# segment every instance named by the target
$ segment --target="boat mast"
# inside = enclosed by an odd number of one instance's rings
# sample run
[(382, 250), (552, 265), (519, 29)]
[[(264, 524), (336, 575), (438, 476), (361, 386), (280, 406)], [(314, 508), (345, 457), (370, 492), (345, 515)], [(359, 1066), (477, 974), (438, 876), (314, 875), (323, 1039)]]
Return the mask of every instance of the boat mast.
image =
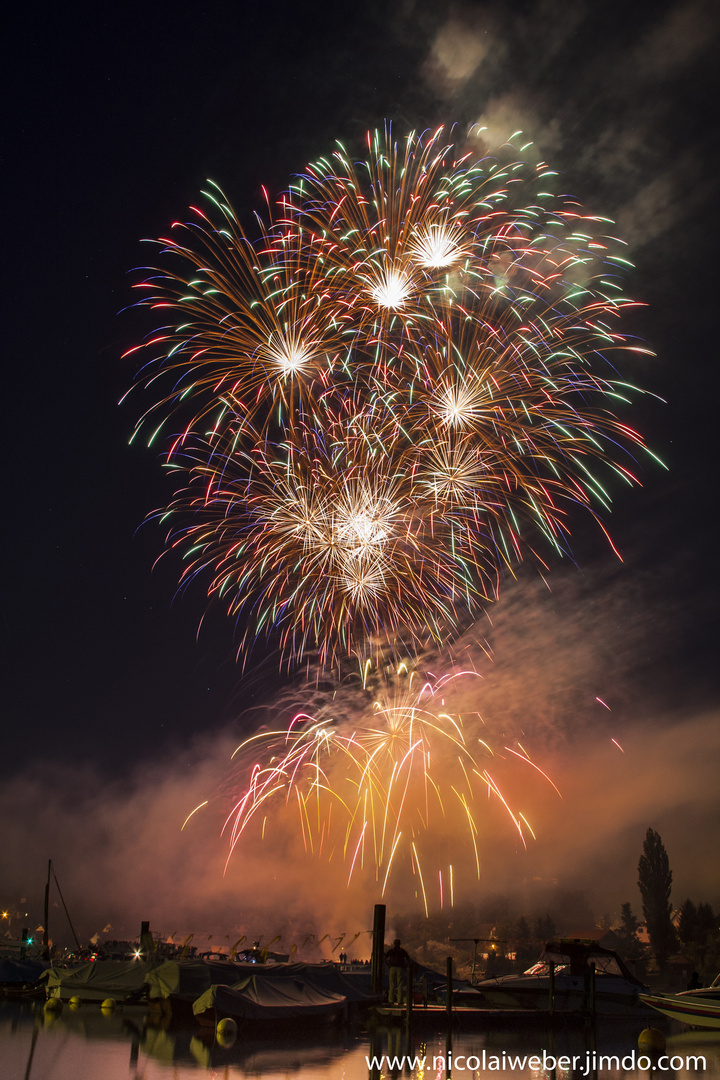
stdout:
[(58, 893), (70, 927), (78, 951), (80, 951), (81, 947), (66, 905), (64, 899), (57, 877), (52, 867), (52, 860), (48, 860), (48, 874), (45, 892), (44, 921), (44, 946), (47, 951), (47, 957), (49, 960), (49, 935), (48, 930), (49, 908), (49, 893), (51, 876), (54, 878)]
[(44, 946), (44, 958), (49, 960), (49, 931), (48, 927), (49, 913), (49, 899), (50, 879), (52, 868), (52, 861), (48, 859), (48, 871), (44, 897), (44, 936), (43, 940)]

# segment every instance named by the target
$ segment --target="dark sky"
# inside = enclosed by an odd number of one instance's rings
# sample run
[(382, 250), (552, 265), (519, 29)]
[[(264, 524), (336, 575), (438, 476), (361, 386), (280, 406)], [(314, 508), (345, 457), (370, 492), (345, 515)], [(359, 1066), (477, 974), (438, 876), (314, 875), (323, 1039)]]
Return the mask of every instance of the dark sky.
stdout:
[[(30, 777), (42, 763), (88, 766), (100, 776), (127, 774), (137, 761), (161, 763), (198, 736), (210, 738), (248, 704), (263, 700), (274, 677), (274, 658), (240, 680), (230, 625), (213, 612), (195, 637), (206, 604), (199, 588), (174, 599), (177, 567), (169, 559), (153, 571), (163, 534), (142, 519), (168, 496), (153, 452), (128, 443), (140, 404), (116, 404), (133, 379), (133, 363), (120, 357), (147, 329), (146, 317), (133, 310), (129, 273), (145, 257), (140, 239), (157, 236), (194, 201), (207, 176), (219, 182), (243, 213), (261, 205), (261, 184), (274, 193), (337, 138), (349, 145), (389, 117), (400, 131), (444, 122), (484, 122), (501, 140), (521, 127), (590, 211), (614, 217), (636, 265), (630, 292), (650, 305), (635, 317), (636, 329), (659, 355), (631, 373), (640, 384), (668, 401), (665, 407), (645, 398), (633, 417), (670, 469), (646, 468), (643, 491), (620, 492), (611, 530), (630, 568), (624, 588), (648, 614), (635, 632), (622, 678), (672, 707), (673, 719), (717, 706), (717, 429), (718, 357), (715, 289), (718, 216), (718, 14), (711, 2), (457, 4), (376, 0), (355, 5), (128, 3), (107, 8), (73, 3), (16, 10), (5, 36), (3, 335), (6, 475), (2, 774)], [(578, 524), (577, 561), (596, 571), (614, 558), (594, 532)]]

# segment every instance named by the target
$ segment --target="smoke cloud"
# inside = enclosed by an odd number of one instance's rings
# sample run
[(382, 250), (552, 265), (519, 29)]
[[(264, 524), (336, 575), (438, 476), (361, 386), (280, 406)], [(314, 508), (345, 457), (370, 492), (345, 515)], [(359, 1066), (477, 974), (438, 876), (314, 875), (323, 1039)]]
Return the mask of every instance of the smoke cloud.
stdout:
[[(634, 252), (692, 218), (711, 196), (712, 179), (703, 177), (702, 154), (713, 134), (700, 127), (702, 99), (696, 73), (717, 46), (720, 24), (716, 7), (704, 0), (667, 6), (650, 26), (627, 21), (608, 34), (599, 24), (596, 5), (578, 3), (570, 6), (546, 0), (519, 11), (492, 5), (451, 5), (427, 43), (422, 76), (427, 90), (457, 116), (488, 129), (488, 145), (497, 146), (518, 130), (534, 141), (537, 156), (568, 171), (582, 183), (584, 202), (597, 198), (595, 209), (617, 220), (620, 234)], [(695, 104), (698, 114), (687, 113)], [(690, 89), (694, 81), (696, 102)]]
[[(480, 880), (476, 879), (463, 824), (452, 817), (438, 824), (446, 861), (456, 859), (455, 901), (481, 902), (487, 895), (506, 891), (520, 911), (533, 904), (532, 880), (585, 890), (594, 913), (616, 912), (627, 898), (637, 906), (636, 869), (644, 832), (650, 825), (663, 835), (675, 875), (675, 903), (688, 896), (716, 904), (717, 879), (703, 840), (720, 807), (714, 773), (720, 749), (720, 727), (712, 710), (669, 708), (660, 683), (653, 689), (645, 672), (670, 661), (663, 653), (667, 620), (683, 629), (679, 613), (664, 610), (643, 575), (602, 559), (588, 573), (558, 567), (546, 581), (528, 571), (506, 587), (498, 604), (442, 656), (424, 656), (418, 663), (430, 672), (473, 670), (482, 677), (460, 680), (452, 708), (462, 714), (467, 740), (482, 738), (495, 752), (488, 767), (511, 807), (523, 813), (537, 836), (524, 845), (508, 813), (495, 795), (478, 796)], [(235, 728), (178, 748), (174, 757), (139, 764), (129, 780), (109, 783), (87, 770), (39, 766), (34, 776), (12, 780), (0, 795), (0, 816), (14, 822), (1, 847), (2, 877), (8, 894), (25, 896), (39, 918), (47, 857), (52, 857), (70, 912), (83, 940), (110, 924), (106, 937), (135, 937), (142, 918), (165, 935), (195, 932), (198, 940), (226, 946), (242, 935), (267, 941), (281, 933), (285, 949), (314, 935), (328, 956), (334, 937), (359, 934), (357, 952), (365, 954), (373, 904), (381, 899), (381, 886), (370, 868), (356, 872), (348, 889), (348, 865), (337, 850), (331, 857), (306, 854), (296, 813), (279, 805), (269, 813), (263, 841), (259, 829), (246, 832), (228, 863), (228, 838), (220, 830), (239, 788), (230, 753), (249, 730), (241, 717)], [(347, 689), (341, 694), (320, 686), (311, 695), (316, 708), (333, 707), (339, 719), (365, 707), (367, 695)], [(391, 880), (385, 898), (391, 911), (422, 910), (416, 882), (404, 871)], [(292, 690), (267, 705), (263, 719), (276, 726), (291, 719)], [(59, 939), (69, 939), (62, 914), (56, 906), (50, 916)], [(427, 886), (430, 908), (440, 904), (434, 871)], [(519, 744), (549, 780), (516, 754)], [(188, 814), (207, 799), (181, 830)]]

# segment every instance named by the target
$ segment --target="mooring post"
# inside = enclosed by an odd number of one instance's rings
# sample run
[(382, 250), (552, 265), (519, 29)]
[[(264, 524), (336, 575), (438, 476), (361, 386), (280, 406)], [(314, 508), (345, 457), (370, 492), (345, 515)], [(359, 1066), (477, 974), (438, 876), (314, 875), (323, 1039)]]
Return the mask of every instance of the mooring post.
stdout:
[(555, 963), (550, 960), (549, 967), (549, 1012), (551, 1016), (554, 1016), (555, 1010)]
[(384, 948), (385, 928), (386, 906), (382, 904), (375, 904), (374, 911), (373, 936), (371, 970), (371, 989), (373, 994), (382, 994), (383, 989), (384, 963)]
[(595, 963), (592, 961), (589, 965), (590, 977), (590, 986), (589, 1001), (590, 1015), (593, 1021), (595, 1020), (596, 1012), (596, 994)]
[(583, 986), (582, 1011), (585, 1016), (589, 1015), (590, 1007), (590, 988), (591, 966), (590, 964), (586, 964), (583, 971)]
[(408, 1025), (410, 1025), (413, 1007), (414, 981), (414, 973), (412, 961), (407, 968), (407, 989), (406, 1012), (406, 1021)]
[(144, 955), (146, 959), (151, 959), (155, 951), (155, 943), (150, 930), (150, 925), (149, 921), (142, 921), (140, 933), (140, 950)]
[(446, 963), (446, 1013), (449, 1019), (452, 1014), (453, 975), (453, 960), (452, 956), (448, 956)]

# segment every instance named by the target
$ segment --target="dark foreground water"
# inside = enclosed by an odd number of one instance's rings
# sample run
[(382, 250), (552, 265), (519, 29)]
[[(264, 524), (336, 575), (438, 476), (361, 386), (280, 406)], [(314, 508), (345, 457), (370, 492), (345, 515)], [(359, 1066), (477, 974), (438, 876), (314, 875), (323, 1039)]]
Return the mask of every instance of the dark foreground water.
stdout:
[(638, 1035), (647, 1021), (602, 1021), (594, 1033), (576, 1025), (556, 1026), (554, 1030), (522, 1019), (494, 1027), (482, 1020), (474, 1031), (454, 1031), (450, 1046), (439, 1024), (417, 1025), (409, 1041), (401, 1029), (380, 1029), (373, 1034), (346, 1031), (240, 1032), (232, 1045), (222, 1047), (212, 1035), (203, 1038), (196, 1027), (162, 1029), (148, 1025), (146, 1010), (129, 1008), (108, 1014), (91, 1005), (53, 1015), (36, 1006), (0, 1003), (0, 1080), (198, 1080), (202, 1075), (230, 1080), (251, 1077), (258, 1080), (380, 1080), (391, 1077), (408, 1077), (412, 1080), (471, 1080), (654, 1080), (720, 1080), (720, 1033), (692, 1031), (657, 1020), (667, 1040), (666, 1053), (646, 1058), (638, 1047)]

